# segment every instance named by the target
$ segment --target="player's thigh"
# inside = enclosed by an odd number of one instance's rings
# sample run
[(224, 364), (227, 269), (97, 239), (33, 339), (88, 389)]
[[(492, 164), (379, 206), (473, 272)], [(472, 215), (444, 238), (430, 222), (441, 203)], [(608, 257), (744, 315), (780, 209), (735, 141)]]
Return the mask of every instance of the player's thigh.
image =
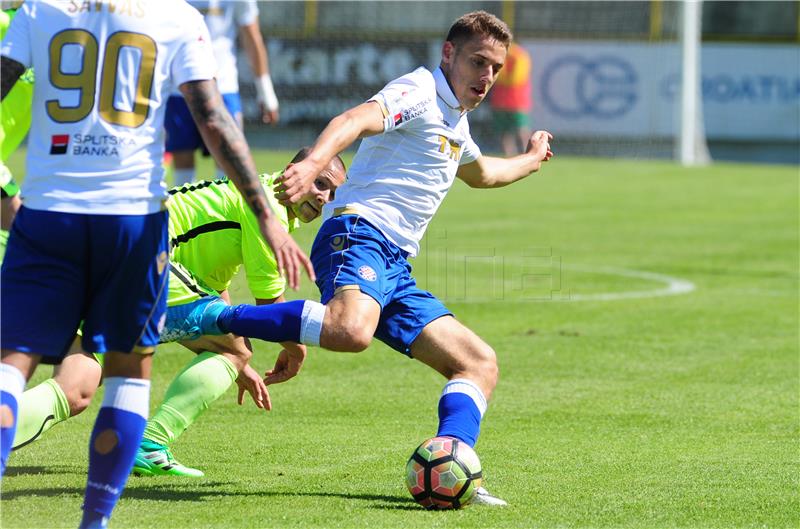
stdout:
[(167, 103), (164, 125), (166, 133), (166, 146), (165, 150), (168, 152), (193, 151), (203, 146), (202, 138), (186, 103), (182, 96), (169, 96)]
[(411, 356), (428, 365), (449, 379), (463, 377), (475, 380), (488, 398), (497, 380), (497, 366), (495, 351), (476, 334), (451, 316), (444, 316), (428, 323), (411, 345)]
[(88, 351), (150, 354), (154, 351), (166, 314), (168, 249), (167, 212), (163, 211), (147, 215), (91, 216), (90, 275), (90, 297), (87, 301), (88, 310), (84, 321), (82, 346)]
[(83, 315), (88, 288), (85, 271), (89, 267), (85, 257), (88, 244), (88, 233), (85, 215), (32, 210), (23, 206), (18, 212), (9, 237), (7, 250), (0, 274), (0, 320), (2, 349), (41, 354), (43, 363), (57, 363), (67, 352)]

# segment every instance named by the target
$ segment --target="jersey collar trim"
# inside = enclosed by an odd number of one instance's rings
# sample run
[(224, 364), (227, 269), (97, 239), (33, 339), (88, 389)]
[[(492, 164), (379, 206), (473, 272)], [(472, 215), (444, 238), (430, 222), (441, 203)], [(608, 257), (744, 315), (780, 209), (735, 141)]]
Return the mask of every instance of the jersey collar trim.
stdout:
[(449, 108), (460, 113), (464, 113), (458, 100), (452, 91), (440, 67), (437, 67), (433, 72), (436, 87), (437, 95)]

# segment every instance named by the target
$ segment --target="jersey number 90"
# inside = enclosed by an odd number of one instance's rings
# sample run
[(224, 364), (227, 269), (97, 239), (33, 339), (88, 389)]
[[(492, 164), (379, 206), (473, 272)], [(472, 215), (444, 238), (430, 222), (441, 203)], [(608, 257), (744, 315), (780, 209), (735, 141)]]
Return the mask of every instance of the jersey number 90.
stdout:
[[(56, 34), (51, 41), (49, 48), (50, 67), (49, 76), (51, 84), (58, 89), (79, 91), (78, 104), (74, 106), (65, 106), (57, 99), (47, 100), (46, 107), (49, 117), (59, 123), (72, 123), (84, 119), (92, 110), (95, 105), (95, 98), (99, 97), (98, 111), (101, 119), (112, 124), (133, 128), (139, 127), (147, 118), (151, 91), (154, 77), (157, 48), (155, 41), (147, 35), (123, 31), (117, 32), (109, 36), (106, 43), (99, 87), (96, 94), (99, 46), (96, 37), (89, 32), (81, 29), (69, 29)], [(138, 71), (130, 78), (136, 82), (132, 110), (120, 110), (113, 105), (118, 82), (118, 67), (121, 51), (126, 46), (138, 51)], [(79, 46), (82, 57), (80, 71), (67, 73), (62, 70), (62, 60), (64, 48), (71, 45)]]

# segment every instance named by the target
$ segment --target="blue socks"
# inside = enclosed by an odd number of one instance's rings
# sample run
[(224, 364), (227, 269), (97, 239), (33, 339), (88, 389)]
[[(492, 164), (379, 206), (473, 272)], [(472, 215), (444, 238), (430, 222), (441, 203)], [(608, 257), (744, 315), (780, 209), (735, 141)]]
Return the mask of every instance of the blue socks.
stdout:
[(18, 402), (24, 390), (26, 382), (24, 375), (13, 365), (2, 363), (0, 367), (0, 477), (4, 474), (16, 431), (18, 411)]
[(439, 421), (439, 428), (436, 436), (447, 436), (454, 437), (474, 447), (479, 434), (481, 420), (487, 406), (486, 399), (478, 386), (469, 380), (465, 379), (455, 379), (450, 381), (445, 385), (438, 405)]
[(222, 311), (217, 320), (217, 325), (223, 333), (231, 333), (250, 338), (255, 338), (272, 342), (282, 342), (289, 341), (318, 346), (325, 312), (325, 306), (311, 300), (297, 300), (287, 302), (256, 306), (248, 305), (239, 305), (228, 307)]
[(105, 379), (105, 395), (90, 438), (88, 478), (83, 508), (85, 513), (79, 528), (104, 527), (124, 488), (138, 449), (146, 423), (149, 407), (150, 380), (119, 377), (110, 377)]

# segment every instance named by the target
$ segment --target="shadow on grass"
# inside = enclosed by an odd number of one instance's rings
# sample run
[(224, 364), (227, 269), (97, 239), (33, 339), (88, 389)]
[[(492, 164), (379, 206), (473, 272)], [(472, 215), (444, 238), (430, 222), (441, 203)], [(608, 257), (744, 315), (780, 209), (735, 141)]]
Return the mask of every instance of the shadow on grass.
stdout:
[[(321, 492), (248, 491), (223, 491), (219, 488), (232, 484), (228, 482), (186, 482), (165, 486), (140, 483), (135, 480), (131, 480), (123, 493), (123, 499), (170, 501), (185, 501), (200, 502), (212, 497), (303, 497), (340, 498), (350, 500), (360, 500), (379, 503), (370, 507), (378, 509), (409, 510), (420, 510), (410, 497), (372, 494)], [(62, 487), (58, 488), (28, 488), (9, 491), (4, 491), (3, 498), (7, 501), (31, 496), (52, 497), (71, 495), (82, 497), (85, 489), (73, 487)]]
[(4, 475), (7, 477), (23, 476), (43, 474), (47, 475), (60, 474), (76, 474), (81, 472), (85, 473), (85, 471), (75, 467), (54, 465), (42, 466), (37, 466), (29, 465), (27, 466), (12, 466), (7, 468)]

